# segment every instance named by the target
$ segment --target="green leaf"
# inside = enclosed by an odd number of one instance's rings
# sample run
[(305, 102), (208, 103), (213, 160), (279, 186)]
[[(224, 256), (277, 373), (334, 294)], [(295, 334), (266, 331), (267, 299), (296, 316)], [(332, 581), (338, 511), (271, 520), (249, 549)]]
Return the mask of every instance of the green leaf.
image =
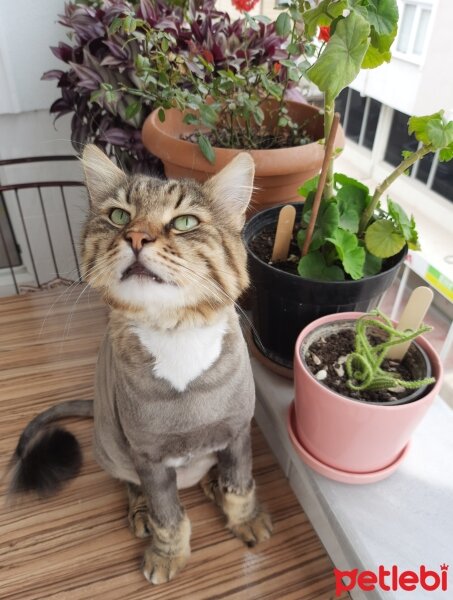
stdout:
[(278, 17), (275, 23), (275, 30), (278, 36), (286, 38), (290, 33), (292, 28), (292, 24), (290, 16), (286, 12), (282, 12)]
[(418, 238), (418, 234), (413, 216), (409, 219), (406, 213), (400, 205), (390, 199), (387, 200), (388, 208), (388, 212), (400, 232), (408, 244), (409, 248), (416, 250), (420, 249)]
[(372, 276), (377, 274), (381, 271), (382, 267), (382, 259), (377, 257), (366, 251), (365, 254), (365, 260), (363, 270), (363, 277), (367, 277)]
[(317, 6), (312, 9), (304, 11), (303, 18), (305, 25), (305, 32), (308, 39), (315, 36), (317, 27), (329, 25), (336, 18), (341, 16), (344, 10), (348, 8), (348, 4), (347, 0), (340, 0), (337, 2), (332, 2), (332, 0), (322, 0)]
[(431, 141), (428, 131), (428, 124), (433, 120), (442, 120), (442, 113), (440, 111), (431, 115), (417, 117), (415, 116), (409, 118), (408, 123), (408, 130), (409, 134), (414, 134), (417, 140), (425, 145), (429, 145)]
[(366, 206), (366, 202), (368, 195), (368, 190), (361, 189), (357, 187), (346, 185), (341, 188), (337, 193), (336, 198), (339, 211), (339, 224), (341, 228), (353, 233), (357, 233), (359, 229), (359, 224), (361, 216)]
[(342, 229), (337, 229), (333, 237), (325, 239), (333, 244), (334, 244), (345, 271), (350, 275), (352, 279), (357, 280), (363, 277), (363, 271), (365, 259), (365, 249), (359, 245), (358, 239), (356, 235)]
[(334, 34), (333, 34), (320, 57), (306, 73), (308, 78), (317, 85), (320, 90), (325, 93), (327, 103), (331, 103), (345, 87), (349, 85), (357, 76), (369, 45), (370, 26), (362, 17), (352, 11), (348, 17), (339, 21)]
[(388, 208), (388, 212), (397, 227), (400, 229), (406, 240), (410, 238), (410, 222), (409, 218), (401, 206), (397, 203), (388, 198), (387, 202)]
[(379, 35), (390, 35), (397, 25), (398, 21), (398, 8), (396, 0), (368, 0), (366, 7), (369, 22), (374, 28)]
[(212, 164), (214, 164), (216, 159), (214, 150), (210, 142), (207, 137), (202, 134), (198, 135), (198, 144), (200, 149), (202, 153), (208, 161)]
[(451, 144), (453, 144), (453, 122), (444, 123), (443, 119), (435, 119), (428, 122), (426, 129), (427, 134), (433, 145), (437, 149), (447, 147)]
[(126, 120), (127, 119), (131, 119), (139, 112), (141, 107), (141, 102), (140, 104), (139, 100), (128, 105), (125, 111)]
[(334, 183), (336, 188), (338, 189), (338, 183), (342, 186), (353, 186), (359, 189), (363, 190), (368, 194), (370, 189), (366, 185), (359, 181), (344, 174), (340, 173), (334, 173)]
[(439, 161), (442, 162), (447, 162), (453, 159), (453, 144), (452, 144), (447, 147), (440, 150), (439, 155)]
[(387, 258), (396, 255), (404, 246), (406, 242), (404, 237), (391, 220), (379, 220), (370, 225), (365, 232), (365, 242), (367, 250), (372, 254), (380, 258)]
[(200, 118), (204, 124), (210, 127), (214, 127), (217, 123), (218, 119), (218, 114), (212, 106), (208, 104), (200, 104), (198, 108), (200, 114)]
[(322, 234), (325, 238), (332, 236), (338, 227), (339, 225), (339, 218), (340, 218), (338, 206), (337, 206), (336, 202), (329, 201), (331, 202), (322, 202), (318, 213), (317, 222), (317, 227), (321, 230)]
[(297, 191), (300, 196), (307, 198), (308, 194), (311, 192), (315, 192), (318, 186), (319, 178), (319, 174), (314, 177), (304, 182), (304, 183)]
[(185, 123), (189, 125), (198, 125), (199, 123), (199, 119), (194, 115), (190, 113), (187, 113), (184, 117), (183, 119), (184, 123)]
[[(325, 240), (324, 236), (322, 236), (320, 229), (315, 227), (312, 238), (309, 248), (309, 252), (319, 249), (324, 244)], [(302, 250), (306, 237), (307, 232), (307, 228), (301, 228), (297, 233), (296, 240), (300, 250)]]
[(318, 251), (309, 253), (300, 259), (298, 266), (298, 272), (300, 276), (308, 279), (312, 279), (324, 281), (341, 281), (345, 279), (343, 271), (340, 267), (334, 265), (332, 266), (327, 265), (324, 256)]
[(378, 49), (370, 44), (366, 53), (364, 59), (362, 63), (361, 68), (366, 69), (372, 69), (376, 68), (381, 65), (385, 62), (390, 62), (392, 55), (390, 51), (385, 51), (383, 52)]
[(158, 112), (158, 117), (160, 122), (164, 122), (165, 120), (165, 112), (163, 108), (160, 108)]

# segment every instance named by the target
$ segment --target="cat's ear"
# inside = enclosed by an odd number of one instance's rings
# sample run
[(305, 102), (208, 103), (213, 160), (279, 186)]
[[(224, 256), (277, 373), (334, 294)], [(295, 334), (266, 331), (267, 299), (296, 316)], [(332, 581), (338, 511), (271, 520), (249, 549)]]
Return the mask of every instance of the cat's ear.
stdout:
[(241, 229), (244, 223), (245, 213), (253, 191), (253, 184), (255, 168), (253, 159), (250, 154), (243, 152), (239, 154), (218, 173), (204, 184), (205, 188), (211, 196), (212, 200), (222, 212), (225, 218), (229, 220), (236, 228)]
[(126, 181), (126, 175), (107, 157), (105, 153), (92, 144), (88, 144), (84, 149), (81, 160), (85, 176), (86, 185), (88, 189), (91, 202), (95, 203), (103, 199), (117, 187)]

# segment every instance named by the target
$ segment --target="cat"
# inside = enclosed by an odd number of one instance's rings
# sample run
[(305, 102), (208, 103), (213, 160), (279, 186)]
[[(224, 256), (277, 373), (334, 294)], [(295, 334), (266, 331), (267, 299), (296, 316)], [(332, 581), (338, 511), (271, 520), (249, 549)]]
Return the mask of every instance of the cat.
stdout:
[(57, 491), (64, 481), (78, 473), (81, 461), (80, 448), (72, 433), (46, 425), (66, 416), (94, 416), (94, 451), (98, 462), (111, 476), (126, 482), (129, 502), (129, 524), (137, 537), (153, 534), (145, 553), (142, 570), (147, 580), (156, 585), (172, 579), (190, 557), (190, 523), (176, 491), (200, 482), (205, 493), (223, 509), (230, 531), (250, 546), (269, 538), (272, 531), (271, 518), (258, 502), (252, 472), (250, 425), (254, 410), (255, 390), (249, 358), (234, 302), (248, 286), (246, 252), (240, 235), (253, 188), (254, 164), (250, 154), (240, 153), (221, 171), (202, 185), (190, 180), (165, 180), (141, 175), (127, 176), (93, 144), (84, 148), (82, 160), (91, 208), (83, 233), (82, 267), (85, 280), (100, 293), (110, 310), (107, 330), (100, 348), (96, 369), (94, 402), (79, 400), (61, 403), (36, 416), (23, 431), (12, 460), (10, 493), (34, 490), (43, 496)]

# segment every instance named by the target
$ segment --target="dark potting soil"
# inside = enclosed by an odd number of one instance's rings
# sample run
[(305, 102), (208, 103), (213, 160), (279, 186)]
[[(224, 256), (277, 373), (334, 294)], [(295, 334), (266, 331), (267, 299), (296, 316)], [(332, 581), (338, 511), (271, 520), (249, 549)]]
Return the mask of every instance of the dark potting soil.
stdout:
[[(297, 146), (302, 146), (310, 143), (314, 141), (302, 128), (295, 136), (289, 131), (279, 136), (271, 135), (267, 132), (259, 133), (255, 132), (253, 136), (254, 149), (270, 150), (271, 149), (291, 148)], [(206, 132), (204, 134), (208, 139), (213, 147), (222, 148), (231, 148), (231, 141), (228, 131), (223, 137), (218, 135), (214, 136), (212, 133)], [(198, 143), (198, 134), (194, 132), (180, 135), (180, 139), (196, 144)], [(248, 142), (247, 138), (241, 139), (239, 136), (235, 141), (235, 148), (241, 148), (248, 147)]]
[[(305, 356), (305, 361), (312, 374), (324, 385), (336, 392), (349, 398), (372, 402), (388, 402), (403, 398), (409, 395), (414, 391), (398, 387), (393, 391), (386, 390), (360, 391), (351, 390), (347, 385), (347, 376), (344, 363), (346, 358), (354, 349), (355, 332), (351, 329), (346, 329), (322, 337), (311, 344)], [(394, 373), (399, 379), (410, 380), (421, 377), (416, 371), (416, 359), (414, 358), (416, 351), (410, 348), (404, 359), (403, 364), (398, 361), (384, 359), (381, 369)], [(368, 337), (372, 346), (382, 342), (382, 338), (370, 333)], [(320, 380), (321, 371), (327, 372), (327, 376)]]
[(280, 261), (276, 263), (272, 263), (271, 259), (275, 237), (276, 225), (269, 225), (261, 230), (248, 244), (253, 253), (264, 262), (272, 265), (279, 269), (291, 274), (298, 275), (297, 268), (300, 257), (300, 250), (296, 242), (297, 233), (299, 226), (295, 225), (288, 255), (288, 259), (284, 261)]

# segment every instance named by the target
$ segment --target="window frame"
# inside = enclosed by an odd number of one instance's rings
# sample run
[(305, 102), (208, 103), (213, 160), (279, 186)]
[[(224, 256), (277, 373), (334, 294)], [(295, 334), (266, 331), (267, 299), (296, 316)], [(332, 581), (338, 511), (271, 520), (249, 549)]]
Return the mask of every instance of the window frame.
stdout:
[[(410, 5), (415, 7), (415, 12), (414, 21), (411, 30), (408, 45), (408, 51), (404, 52), (397, 50), (401, 29), (400, 27), (392, 49), (392, 57), (421, 66), (424, 61), (429, 38), (431, 33), (434, 9), (434, 4), (433, 0), (398, 0), (398, 5), (401, 22), (404, 15), (404, 11), (406, 6)], [(420, 24), (421, 16), (423, 10), (429, 10), (429, 20), (424, 39), (423, 49), (420, 54), (415, 54), (413, 51)]]

